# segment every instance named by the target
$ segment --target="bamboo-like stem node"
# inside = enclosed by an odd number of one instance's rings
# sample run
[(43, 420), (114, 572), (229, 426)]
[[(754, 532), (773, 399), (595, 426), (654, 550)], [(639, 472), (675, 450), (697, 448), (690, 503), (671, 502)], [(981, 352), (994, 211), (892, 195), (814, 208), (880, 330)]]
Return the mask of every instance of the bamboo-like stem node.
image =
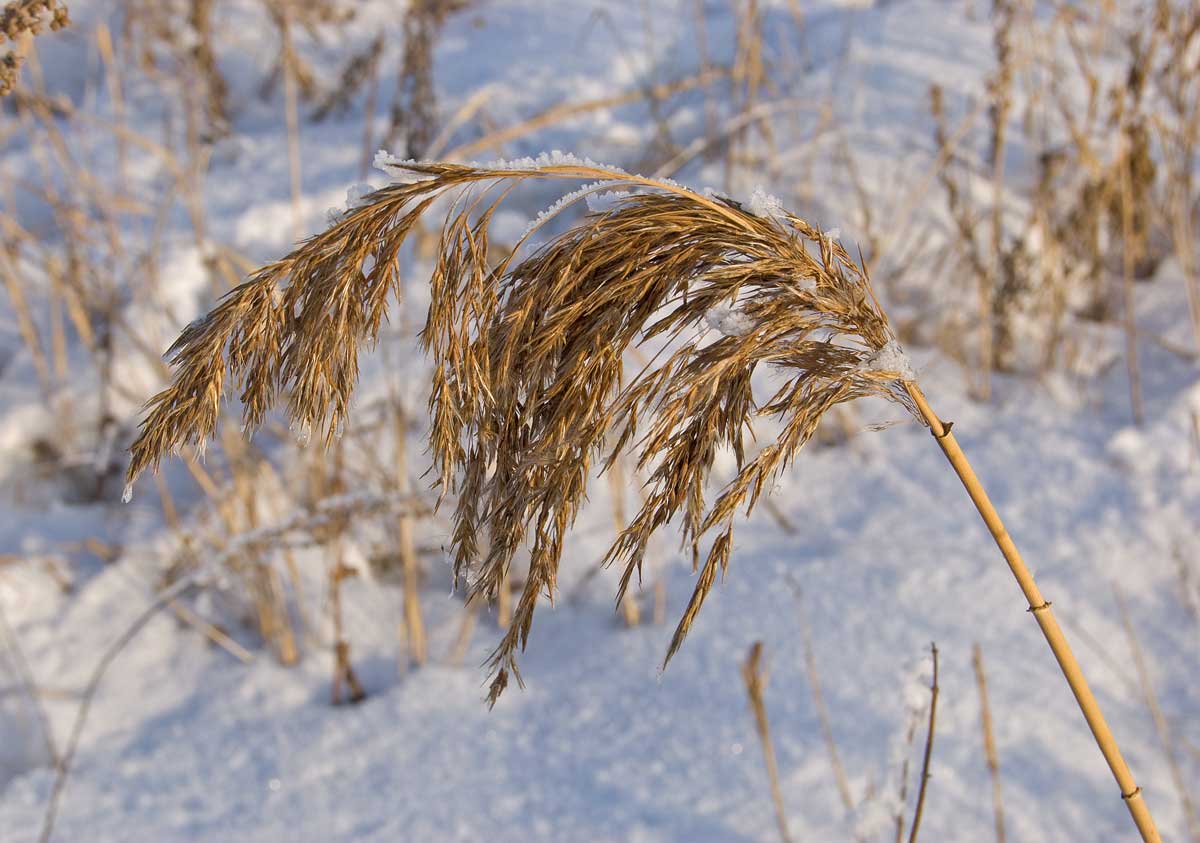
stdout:
[(1026, 611), (1033, 613), (1036, 613), (1050, 609), (1052, 605), (1051, 601), (1044, 601), (1043, 603), (1037, 606), (1029, 606)]

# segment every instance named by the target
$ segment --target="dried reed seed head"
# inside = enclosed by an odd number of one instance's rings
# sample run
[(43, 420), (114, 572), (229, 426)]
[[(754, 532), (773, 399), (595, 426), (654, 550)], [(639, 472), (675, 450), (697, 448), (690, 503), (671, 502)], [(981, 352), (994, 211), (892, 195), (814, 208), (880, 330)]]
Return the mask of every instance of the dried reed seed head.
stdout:
[[(290, 422), (329, 437), (348, 412), (360, 344), (375, 337), (397, 279), (400, 246), (423, 212), (440, 195), (453, 194), (430, 283), (431, 301), (420, 342), (433, 359), (430, 444), (441, 489), (456, 497), (452, 546), (456, 577), (468, 579), (473, 597), (495, 598), (518, 548), (529, 548), (529, 574), (507, 633), (493, 654), (492, 703), (517, 673), (516, 652), (525, 645), (539, 595), (553, 596), (564, 539), (582, 504), (595, 459), (605, 467), (630, 445), (649, 477), (644, 502), (609, 550), (605, 561), (623, 565), (622, 594), (640, 567), (651, 533), (677, 517), (698, 564), (705, 535), (713, 531), (694, 594), (671, 643), (668, 660), (682, 642), (717, 575), (729, 565), (736, 511), (749, 510), (814, 432), (824, 412), (838, 403), (873, 394), (900, 403), (917, 416), (902, 382), (914, 377), (862, 270), (832, 237), (781, 209), (759, 217), (735, 202), (607, 168), (552, 159), (494, 167), (382, 160), (384, 167), (405, 180), (376, 191), (334, 225), (226, 295), (212, 312), (186, 329), (169, 351), (176, 371), (172, 384), (152, 400), (132, 450), (129, 480), (181, 445), (200, 443), (212, 434), (225, 390), (239, 389), (247, 429), (255, 427), (285, 389)], [(543, 178), (602, 181), (568, 197), (566, 204), (612, 186), (632, 190), (514, 265), (514, 254), (489, 255), (488, 223), (514, 182)], [(765, 414), (783, 421), (779, 437), (748, 459), (744, 439), (754, 418)], [(739, 472), (710, 502), (706, 481), (721, 448), (733, 449)], [(753, 373), (764, 364), (781, 375), (777, 391), (763, 401), (752, 389)], [(658, 347), (650, 361), (630, 378), (623, 353), (647, 342)]]
[[(13, 0), (0, 11), (0, 44), (16, 42), (25, 32), (32, 36), (40, 34), (48, 12), (50, 29), (56, 31), (69, 25), (68, 8), (58, 0)], [(0, 97), (9, 95), (16, 86), (23, 59), (19, 49), (0, 54)]]
[(59, 0), (12, 0), (0, 12), (0, 43), (6, 41), (16, 41), (19, 36), (26, 32), (32, 35), (40, 34), (46, 21), (45, 16), (49, 14), (49, 25), (52, 30), (59, 30), (69, 24), (68, 8)]

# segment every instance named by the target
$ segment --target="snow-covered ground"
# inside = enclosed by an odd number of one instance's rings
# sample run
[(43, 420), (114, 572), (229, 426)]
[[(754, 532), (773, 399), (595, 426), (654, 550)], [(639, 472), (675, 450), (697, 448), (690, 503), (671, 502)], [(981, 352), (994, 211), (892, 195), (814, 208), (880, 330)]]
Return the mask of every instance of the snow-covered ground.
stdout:
[[(667, 671), (659, 670), (673, 624), (692, 590), (691, 564), (666, 537), (652, 547), (667, 588), (667, 624), (624, 628), (612, 607), (612, 571), (578, 585), (612, 538), (607, 484), (598, 481), (565, 556), (561, 599), (539, 609), (522, 666), (526, 689), (511, 688), (489, 712), (482, 664), (499, 636), (485, 616), (460, 666), (447, 660), (461, 626), (462, 596), (447, 596), (449, 570), (432, 562), (422, 600), (430, 636), (431, 663), (416, 670), (398, 666), (399, 590), (366, 577), (345, 583), (347, 638), (368, 698), (357, 706), (329, 706), (329, 647), (305, 646), (298, 666), (282, 668), (247, 626), (227, 630), (254, 654), (245, 665), (163, 611), (123, 651), (100, 684), (59, 810), (55, 841), (751, 841), (777, 838), (767, 778), (739, 669), (749, 646), (763, 641), (770, 675), (765, 698), (794, 840), (893, 839), (903, 759), (912, 758), (905, 817), (911, 817), (928, 697), (930, 641), (940, 650), (938, 721), (921, 840), (994, 840), (992, 794), (984, 752), (971, 645), (980, 644), (985, 661), (1009, 841), (1134, 839), (1123, 801), (1015, 584), (935, 442), (914, 423), (866, 431), (899, 411), (867, 405), (850, 422), (861, 431), (841, 445), (809, 446), (772, 495), (791, 532), (761, 509), (738, 533), (730, 569)], [(1132, 424), (1118, 326), (1097, 328), (1092, 376), (995, 377), (991, 402), (970, 401), (962, 368), (933, 347), (910, 349), (924, 390), (958, 435), (1065, 628), (1167, 840), (1186, 840), (1185, 811), (1141, 690), (1113, 588), (1126, 600), (1185, 782), (1200, 800), (1200, 427), (1200, 384), (1179, 268), (1171, 259), (1137, 293), (1146, 423)], [(64, 746), (84, 688), (103, 652), (144, 609), (176, 548), (148, 476), (123, 507), (118, 479), (93, 502), (72, 502), (70, 477), (36, 475), (32, 443), (94, 410), (96, 377), (84, 349), (72, 346), (66, 405), (45, 400), (13, 311), (0, 311), (0, 838), (5, 843), (37, 840), (55, 775), (38, 711), (44, 712), (55, 747)], [(835, 152), (848, 143), (884, 227), (902, 240), (945, 215), (936, 184), (914, 209), (905, 206), (934, 160), (927, 110), (930, 81), (961, 97), (979, 93), (992, 62), (987, 5), (911, 0), (788, 3), (762, 3), (767, 46), (780, 83), (776, 173), (742, 174), (730, 189), (748, 202), (757, 183), (852, 243), (863, 223)], [(493, 0), (451, 18), (437, 45), (435, 75), (443, 118), (487, 86), (482, 125), (507, 126), (557, 102), (578, 102), (684, 77), (699, 68), (695, 8), (703, 7), (711, 60), (732, 61), (735, 26), (729, 3)], [(202, 187), (208, 238), (261, 262), (283, 254), (293, 237), (282, 96), (260, 101), (253, 88), (270, 58), (252, 28), (265, 25), (247, 0), (223, 25), (237, 112), (233, 138), (218, 143)], [(160, 236), (161, 301), (132, 296), (120, 305), (158, 350), (213, 301), (185, 204), (170, 203), (158, 235), (144, 218), (129, 221), (131, 242)], [(594, 110), (513, 141), (495, 154), (526, 155), (555, 147), (639, 170), (658, 130), (645, 103)], [(353, 111), (321, 124), (302, 123), (302, 227), (311, 234), (360, 178), (362, 96)], [(76, 0), (76, 32), (46, 37), (41, 55), (48, 83), (101, 115), (110, 107), (89, 27), (120, 24), (121, 3)], [(843, 809), (805, 670), (806, 627), (855, 810)], [(365, 363), (360, 399), (386, 394), (396, 354), (418, 354), (410, 329)], [(162, 382), (131, 341), (117, 337), (114, 367), (130, 392), (147, 398)], [(152, 135), (163, 121), (161, 90), (129, 82), (130, 124)], [(693, 91), (664, 120), (680, 146), (703, 134), (705, 98)], [(359, 45), (400, 19), (400, 4), (366, 3), (344, 37)], [(163, 470), (185, 522), (203, 520), (207, 505), (184, 469), (173, 463)], [(517, 234), (556, 196), (537, 187), (496, 224)], [(54, 235), (45, 207), (20, 196), (10, 208), (30, 231)], [(112, 141), (89, 141), (78, 123), (66, 135), (98, 167), (111, 166)], [(10, 179), (35, 169), (35, 152), (17, 136), (2, 162)], [(124, 448), (140, 409), (132, 396), (108, 396)], [(693, 163), (676, 177), (696, 186), (722, 184), (721, 160)], [(311, 547), (295, 556), (316, 589), (326, 561)], [(129, 174), (146, 196), (162, 198), (163, 180), (136, 168)], [(75, 587), (63, 593), (43, 561), (59, 557)], [(839, 132), (817, 130), (822, 103), (835, 103)], [(418, 361), (406, 362), (413, 406), (422, 406)], [(86, 463), (105, 443), (82, 438), (73, 464)], [(904, 277), (925, 299), (960, 295)], [(446, 541), (444, 523), (421, 525), (424, 544)], [(37, 707), (25, 695), (22, 660), (41, 696)], [(102, 561), (96, 540), (122, 552)]]

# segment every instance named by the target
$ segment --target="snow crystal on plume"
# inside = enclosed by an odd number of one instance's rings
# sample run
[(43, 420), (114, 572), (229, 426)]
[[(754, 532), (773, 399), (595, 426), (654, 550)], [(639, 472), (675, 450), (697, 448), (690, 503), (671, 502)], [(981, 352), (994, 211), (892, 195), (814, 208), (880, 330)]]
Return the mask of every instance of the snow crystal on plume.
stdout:
[(756, 326), (755, 321), (744, 312), (727, 305), (720, 305), (708, 311), (705, 316), (705, 320), (710, 327), (729, 337), (739, 337), (751, 333)]
[(773, 195), (768, 193), (760, 186), (756, 186), (747, 205), (747, 210), (756, 216), (781, 222), (786, 222), (787, 214), (780, 199)]
[(915, 373), (910, 360), (897, 341), (893, 338), (861, 364), (862, 369), (870, 371), (893, 373), (901, 380), (915, 380)]

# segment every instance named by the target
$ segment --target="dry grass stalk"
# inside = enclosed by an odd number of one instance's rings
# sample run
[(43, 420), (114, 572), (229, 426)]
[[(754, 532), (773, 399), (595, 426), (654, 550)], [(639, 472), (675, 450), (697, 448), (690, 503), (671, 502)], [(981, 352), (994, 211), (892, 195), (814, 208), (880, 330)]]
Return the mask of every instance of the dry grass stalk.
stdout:
[(996, 750), (992, 727), (992, 721), (981, 647), (976, 642), (973, 646), (972, 661), (977, 683), (981, 708), (981, 727), (983, 734), (986, 761), (992, 786), (992, 794), (994, 814), (994, 824), (997, 843), (1005, 843), (1005, 827), (998, 757)]
[(54, 391), (54, 380), (52, 372), (36, 322), (24, 293), (24, 285), (14, 265), (15, 256), (9, 249), (0, 247), (0, 271), (9, 300), (17, 319), (18, 329), (27, 348), (30, 352), (43, 396), (48, 403)]
[(477, 622), (477, 612), (472, 600), (468, 600), (463, 606), (461, 620), (454, 644), (447, 656), (447, 663), (454, 667), (460, 665), (465, 657)]
[(833, 733), (828, 711), (824, 701), (820, 680), (812, 645), (811, 634), (804, 608), (802, 591), (797, 583), (793, 581), (793, 589), (796, 595), (805, 668), (819, 722), (840, 797), (848, 815), (854, 811), (854, 801)]
[[(373, 84), (377, 74), (379, 62), (385, 43), (384, 35), (380, 34), (369, 43), (365, 49), (349, 58), (339, 76), (339, 83), (324, 95), (312, 113), (311, 119), (318, 122), (325, 120), (332, 114), (343, 115), (353, 106), (353, 97), (365, 85), (368, 90), (368, 101), (372, 101), (374, 94)], [(366, 107), (364, 117), (369, 123), (373, 115), (374, 107)]]
[[(700, 577), (665, 657), (676, 653), (732, 552), (734, 522), (740, 509), (747, 512), (812, 435), (826, 410), (856, 398), (873, 395), (898, 403), (925, 422), (955, 470), (1017, 579), (1146, 841), (1158, 839), (1148, 810), (1054, 617), (951, 431), (929, 407), (862, 269), (833, 238), (758, 195), (751, 211), (731, 200), (576, 160), (551, 157), (492, 167), (379, 159), (397, 181), (367, 196), (331, 227), (228, 293), (211, 313), (189, 326), (169, 351), (176, 370), (172, 384), (152, 399), (132, 451), (128, 481), (179, 446), (199, 443), (212, 434), (227, 387), (239, 389), (246, 428), (256, 428), (286, 386), (286, 411), (293, 426), (331, 442), (347, 416), (361, 344), (375, 339), (398, 279), (400, 249), (424, 211), (444, 193), (454, 197), (441, 233), (422, 344), (433, 360), (430, 446), (443, 494), (456, 495), (452, 547), (456, 581), (467, 580), (472, 595), (495, 598), (519, 548), (527, 545), (531, 565), (510, 626), (492, 657), (491, 703), (503, 692), (526, 642), (540, 595), (554, 596), (564, 538), (581, 508), (594, 459), (607, 468), (630, 443), (637, 443), (637, 467), (649, 472), (647, 497), (605, 557), (624, 566), (618, 600), (641, 569), (649, 537), (677, 516)], [(488, 249), (488, 223), (513, 186), (528, 179), (599, 180), (565, 199), (530, 230), (588, 194), (619, 187), (631, 190), (519, 262), (515, 250), (494, 260)], [(705, 486), (719, 448), (733, 451), (739, 474), (709, 503)], [(780, 435), (747, 460), (744, 436), (754, 417), (780, 416)], [(626, 378), (623, 353), (633, 345), (667, 342), (633, 378)], [(762, 365), (780, 374), (783, 385), (763, 402), (753, 393), (750, 376)]]
[(990, 388), (990, 371), (992, 367), (992, 277), (975, 235), (977, 221), (976, 216), (968, 205), (951, 166), (954, 156), (945, 109), (943, 88), (936, 84), (930, 87), (930, 103), (934, 124), (934, 140), (939, 152), (939, 162), (943, 164), (937, 169), (937, 177), (945, 192), (948, 211), (958, 234), (958, 242), (976, 282), (979, 295), (980, 343), (980, 383), (976, 385), (976, 394), (983, 399)]
[(1168, 105), (1169, 120), (1155, 117), (1154, 126), (1158, 132), (1167, 176), (1169, 228), (1184, 277), (1196, 345), (1200, 350), (1200, 281), (1195, 243), (1192, 233), (1193, 191), (1196, 155), (1200, 140), (1200, 97), (1197, 90), (1200, 80), (1187, 59), (1193, 53), (1200, 38), (1195, 9), (1161, 2), (1156, 10), (1160, 27), (1165, 34), (1166, 59), (1157, 77), (1158, 91)]
[[(504, 145), (528, 136), (540, 130), (589, 113), (600, 112), (643, 101), (660, 101), (702, 87), (706, 88), (729, 75), (728, 70), (716, 67), (677, 80), (645, 86), (629, 91), (582, 101), (569, 101), (556, 104), (518, 123), (488, 132), (484, 136), (447, 149), (444, 142), (434, 139), (430, 153), (446, 159), (469, 159), (492, 150), (502, 149)], [(482, 97), (478, 102), (481, 106), (487, 99)], [(444, 129), (441, 138), (447, 137)], [(756, 110), (754, 116), (761, 119)]]
[[(244, 663), (250, 663), (254, 658), (248, 651), (222, 631), (202, 618), (185, 605), (176, 600), (170, 600), (167, 605), (181, 621), (197, 629), (212, 642)], [(164, 519), (170, 531), (176, 536), (180, 546), (190, 553), (192, 542), (192, 537), (184, 533), (172, 495), (164, 478), (156, 474), (154, 479), (163, 510)]]
[(907, 804), (910, 766), (911, 762), (911, 752), (919, 722), (920, 710), (912, 710), (905, 734), (905, 754), (900, 771), (896, 814), (894, 815), (895, 829), (894, 839), (895, 843), (903, 843), (904, 827), (904, 811)]
[(1193, 843), (1200, 841), (1200, 817), (1188, 789), (1176, 750), (1177, 741), (1160, 705), (1151, 680), (1143, 652), (1134, 629), (1124, 594), (1119, 587), (1114, 585), (1113, 590), (1137, 674), (1139, 687), (1154, 724), (1185, 819), (1188, 839)]
[[(260, 636), (274, 651), (281, 664), (288, 666), (295, 664), (299, 656), (292, 627), (278, 574), (274, 567), (253, 544), (244, 546), (244, 553), (234, 553), (230, 567), (244, 574), (255, 612)], [(233, 457), (231, 464), (233, 494), (225, 513), (225, 522), (230, 528), (230, 534), (236, 536), (235, 525), (243, 527), (243, 531), (253, 534), (259, 529), (257, 461), (235, 442), (226, 441), (225, 451)], [(241, 503), (241, 516), (235, 511), (234, 502)]]
[[(350, 659), (350, 644), (345, 637), (341, 593), (342, 581), (358, 576), (358, 570), (344, 563), (344, 534), (348, 519), (342, 517), (333, 519), (319, 534), (319, 538), (324, 539), (332, 562), (328, 570), (328, 598), (333, 637), (334, 670), (331, 686), (331, 703), (336, 706), (342, 703), (342, 685), (347, 686), (349, 703), (357, 703), (366, 698), (365, 692), (357, 678)], [(340, 438), (333, 448), (333, 464), (329, 472), (324, 471), (324, 463), (314, 454), (310, 479), (315, 489), (324, 485), (333, 496), (344, 495), (344, 447)]]
[(290, 184), (293, 238), (299, 240), (302, 234), (301, 202), (302, 186), (298, 104), (298, 79), (301, 69), (293, 41), (293, 21), (292, 0), (277, 0), (279, 25), (281, 41), (281, 67), (283, 78), (288, 163)]
[(229, 132), (228, 84), (218, 67), (211, 20), (215, 0), (190, 0), (188, 11), (188, 23), (194, 36), (189, 50), (191, 60), (202, 86), (207, 123), (214, 135), (223, 135)]
[[(360, 181), (365, 181), (370, 170), (374, 150), (376, 146), (374, 142), (375, 119), (379, 89), (379, 57), (377, 53), (372, 59), (368, 68), (366, 81), (367, 93), (362, 115), (363, 129), (362, 152), (358, 176)], [(381, 35), (376, 43), (382, 51), (383, 40)]]
[(742, 674), (755, 720), (756, 731), (760, 740), (769, 777), (772, 799), (775, 810), (780, 837), (783, 843), (790, 843), (791, 839), (779, 779), (777, 763), (774, 749), (771, 739), (764, 698), (767, 676), (761, 665), (763, 646), (760, 641), (753, 644), (742, 667)]
[(17, 678), (18, 686), (37, 722), (46, 753), (46, 758), (55, 765), (60, 763), (60, 755), (45, 708), (42, 703), (39, 687), (16, 632), (9, 622), (2, 603), (0, 603), (0, 638), (9, 654)]
[(1126, 360), (1132, 412), (1135, 423), (1141, 425), (1144, 415), (1140, 371), (1138, 360), (1135, 296), (1133, 290), (1135, 261), (1133, 188), (1127, 166), (1121, 166), (1120, 171), (1120, 196), (1122, 243), (1122, 289), (1123, 293)]
[(508, 569), (501, 577), (496, 585), (494, 598), (495, 602), (497, 628), (503, 631), (508, 631), (512, 625), (514, 609), (513, 603), (514, 587), (512, 571)]
[(50, 843), (58, 807), (95, 696), (102, 680), (108, 669), (122, 651), (160, 610), (196, 583), (195, 577), (183, 577), (163, 590), (155, 598), (132, 622), (104, 653), (91, 674), (82, 696), (82, 701), (74, 719), (69, 736), (56, 769), (56, 773), (39, 837), (39, 843)]
[(429, 145), (437, 130), (437, 100), (433, 80), (433, 52), (440, 31), (450, 16), (463, 10), (469, 5), (469, 0), (414, 0), (408, 7), (403, 20), (404, 50), (398, 85), (391, 112), (391, 123), (387, 136), (387, 144), (392, 144), (403, 135), (407, 156), (419, 158), (427, 154)]
[[(763, 17), (755, 0), (730, 0), (732, 14), (736, 22), (735, 56), (731, 74), (733, 108), (735, 113), (746, 115), (754, 113), (760, 91), (768, 78), (763, 58)], [(746, 148), (750, 126), (747, 122), (734, 133), (725, 149), (724, 170), (724, 186), (727, 191), (735, 190), (734, 178), (739, 151)], [(760, 133), (770, 148), (774, 145), (769, 121), (759, 117), (757, 121)]]
[(939, 691), (938, 680), (938, 650), (935, 644), (931, 644), (932, 665), (931, 694), (926, 739), (923, 755), (921, 776), (916, 805), (908, 839), (908, 843), (916, 843), (921, 822), (930, 774), (930, 768), (935, 732), (937, 703)]
[[(407, 513), (400, 515), (397, 524), (397, 539), (403, 574), (403, 627), (410, 663), (418, 666), (424, 663), (427, 657), (426, 635), (419, 602), (420, 571), (413, 539), (413, 518)], [(393, 426), (396, 452), (395, 475), (398, 492), (403, 495), (411, 494), (411, 486), (408, 474), (407, 443), (408, 417), (404, 406), (398, 397), (394, 397), (396, 411)]]
[[(703, 0), (693, 0), (693, 18), (695, 25), (695, 38), (701, 74), (706, 76), (714, 67), (711, 59), (708, 46), (707, 13)], [(710, 85), (705, 85), (704, 90), (704, 138), (710, 141), (714, 140), (717, 123), (717, 99)]]
[(990, 399), (990, 380), (994, 354), (993, 319), (993, 298), (998, 291), (1004, 258), (1003, 227), (1003, 202), (1007, 125), (1012, 105), (1011, 95), (1013, 80), (1012, 30), (1016, 10), (1011, 0), (993, 0), (993, 16), (996, 21), (993, 42), (998, 68), (989, 80), (990, 158), (992, 181), (991, 233), (992, 245), (990, 273), (980, 279), (980, 396), (984, 401)]
[[(612, 503), (612, 511), (616, 533), (618, 537), (626, 525), (625, 492), (625, 482), (624, 461), (619, 455), (607, 472)], [(636, 597), (632, 594), (626, 592), (620, 603), (621, 612), (627, 626), (632, 627), (637, 626), (640, 621), (640, 610)]]
[(346, 579), (356, 576), (357, 572), (343, 563), (340, 539), (335, 539), (334, 561), (329, 570), (328, 584), (329, 592), (330, 615), (333, 627), (334, 643), (334, 668), (331, 686), (331, 704), (336, 706), (342, 704), (342, 688), (344, 683), (348, 692), (349, 703), (357, 703), (365, 699), (366, 694), (354, 671), (350, 658), (350, 646), (344, 635), (341, 596), (341, 583)]
[[(38, 554), (35, 559), (47, 576), (52, 580), (62, 593), (70, 593), (75, 586), (66, 560), (59, 556)], [(15, 565), (28, 561), (34, 561), (23, 555), (0, 553), (0, 568), (9, 565)]]

